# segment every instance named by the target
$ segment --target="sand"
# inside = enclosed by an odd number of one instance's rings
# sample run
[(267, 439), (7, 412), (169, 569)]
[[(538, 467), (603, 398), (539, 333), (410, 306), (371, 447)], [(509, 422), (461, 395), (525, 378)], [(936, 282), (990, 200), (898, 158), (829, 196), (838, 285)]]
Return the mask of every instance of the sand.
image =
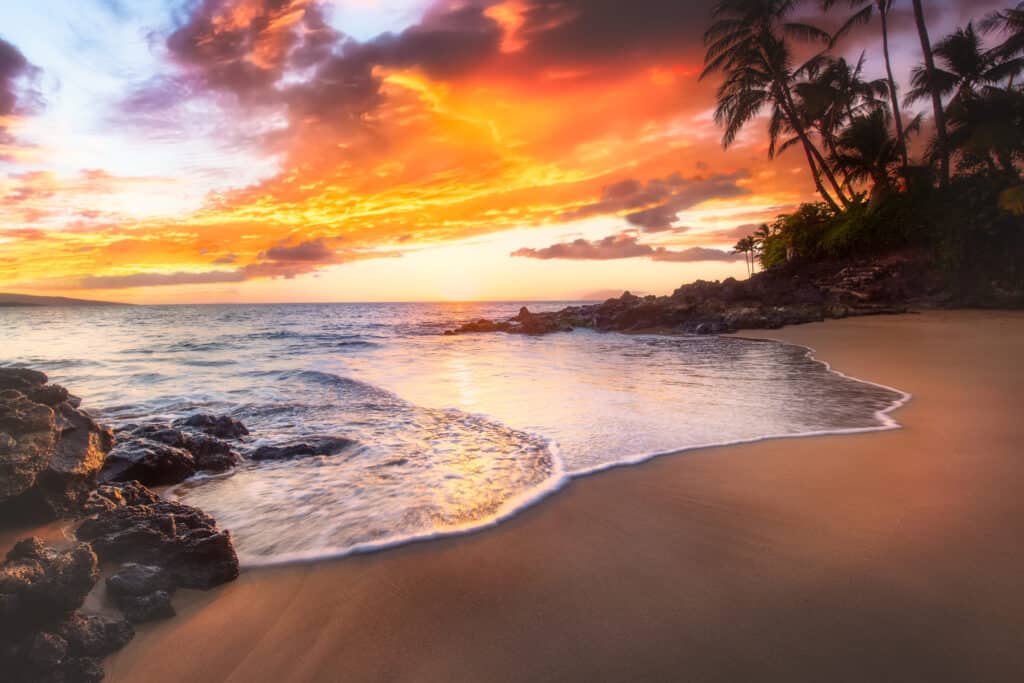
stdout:
[(932, 311), (921, 315), (845, 320), (756, 335), (812, 346), (839, 371), (912, 392), (914, 400), (893, 415), (905, 429), (881, 433), (780, 440), (687, 452), (584, 478), (498, 528), (466, 536), (317, 564), (246, 571), (238, 581), (214, 592), (178, 595), (179, 617), (140, 629), (135, 641), (105, 663), (113, 682), (208, 681), (923, 681), (1024, 681), (1024, 314)]

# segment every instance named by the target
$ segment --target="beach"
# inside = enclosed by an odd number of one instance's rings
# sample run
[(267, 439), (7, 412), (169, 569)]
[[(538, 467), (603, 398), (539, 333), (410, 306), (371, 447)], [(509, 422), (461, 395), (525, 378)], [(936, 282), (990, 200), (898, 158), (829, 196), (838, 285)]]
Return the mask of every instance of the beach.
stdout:
[(494, 529), (332, 561), (244, 571), (237, 581), (209, 593), (185, 592), (176, 596), (177, 618), (141, 627), (128, 647), (104, 662), (109, 681), (625, 681), (652, 680), (725, 681), (1010, 681), (1024, 678), (1024, 599), (1020, 591), (1024, 552), (1020, 404), (1024, 388), (1024, 314), (954, 311), (833, 321), (749, 335), (807, 345), (840, 372), (907, 391), (914, 399), (893, 414), (903, 429), (865, 434), (785, 439), (693, 451), (585, 477)]

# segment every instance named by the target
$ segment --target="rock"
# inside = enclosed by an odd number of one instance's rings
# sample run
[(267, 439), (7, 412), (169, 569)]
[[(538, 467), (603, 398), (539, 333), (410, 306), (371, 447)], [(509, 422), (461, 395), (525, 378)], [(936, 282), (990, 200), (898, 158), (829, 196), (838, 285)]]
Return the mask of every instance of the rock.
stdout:
[(37, 517), (50, 518), (75, 514), (96, 481), (96, 476), (113, 441), (111, 432), (98, 424), (86, 413), (78, 409), (65, 389), (56, 385), (47, 385), (45, 374), (25, 369), (0, 368), (0, 517), (25, 520)]
[(99, 477), (102, 482), (127, 481), (135, 480), (147, 486), (174, 485), (196, 474), (196, 462), (191, 453), (184, 449), (146, 438), (134, 438), (129, 440), (118, 442), (107, 456)]
[(305, 457), (321, 455), (335, 455), (357, 444), (354, 440), (343, 437), (318, 437), (312, 439), (271, 446), (262, 446), (253, 451), (249, 458), (256, 461), (279, 460), (301, 457)]
[(160, 499), (158, 495), (137, 481), (117, 482), (100, 484), (89, 495), (83, 507), (84, 514), (94, 514), (99, 512), (116, 508), (135, 505), (146, 505), (155, 503)]
[[(185, 431), (160, 424), (144, 425), (133, 425), (119, 430), (117, 451), (122, 448), (129, 452), (141, 448), (146, 448), (160, 450), (159, 444), (175, 449), (186, 451), (192, 456), (190, 476), (197, 471), (223, 472), (237, 465), (241, 460), (240, 455), (225, 441), (198, 431)], [(143, 483), (155, 485), (155, 483), (142, 478)], [(121, 474), (118, 478), (129, 476)], [(180, 457), (176, 459), (180, 463)], [(113, 463), (109, 466), (113, 469)]]
[(68, 644), (69, 654), (76, 657), (104, 657), (124, 647), (134, 636), (134, 629), (127, 621), (98, 615), (85, 615), (76, 612), (58, 626), (57, 632)]
[(9, 389), (13, 389), (23, 393), (31, 391), (40, 387), (48, 382), (48, 377), (42, 372), (24, 368), (0, 368), (0, 390)]
[(190, 427), (215, 437), (231, 439), (236, 439), (249, 434), (248, 429), (240, 421), (225, 415), (216, 415), (199, 413), (182, 420), (176, 420), (172, 425)]
[(64, 639), (54, 633), (40, 632), (35, 635), (27, 649), (26, 658), (33, 666), (44, 670), (55, 668), (61, 664), (67, 655), (68, 645)]
[(237, 578), (239, 567), (229, 532), (218, 530), (213, 519), (198, 509), (173, 501), (161, 500), (152, 504), (121, 507), (103, 511), (83, 522), (76, 531), (77, 538), (91, 543), (96, 553), (105, 561), (129, 561), (161, 567), (167, 571), (177, 586), (206, 589)]
[(0, 567), (0, 639), (32, 632), (53, 625), (81, 606), (86, 596), (98, 579), (97, 557), (88, 545), (80, 543), (65, 551), (57, 551), (37, 538), (29, 538), (15, 544)]
[(135, 633), (126, 621), (97, 616), (86, 616), (76, 612), (98, 578), (97, 558), (88, 545), (79, 544), (66, 551), (57, 551), (34, 537), (16, 543), (0, 568), (0, 679), (16, 683), (48, 681), (78, 682), (100, 680), (104, 674), (98, 658), (114, 652), (128, 642)]
[(138, 596), (128, 595), (120, 597), (114, 601), (122, 610), (130, 623), (141, 623), (174, 617), (176, 612), (171, 602), (171, 596), (169, 592), (163, 590), (159, 590), (147, 595)]
[(173, 580), (169, 573), (162, 568), (157, 566), (127, 563), (117, 572), (106, 579), (106, 585), (109, 593), (113, 596), (144, 596), (159, 591), (172, 591), (174, 587)]
[(37, 403), (52, 407), (69, 400), (70, 396), (69, 392), (63, 386), (52, 384), (30, 389), (26, 394), (29, 399)]

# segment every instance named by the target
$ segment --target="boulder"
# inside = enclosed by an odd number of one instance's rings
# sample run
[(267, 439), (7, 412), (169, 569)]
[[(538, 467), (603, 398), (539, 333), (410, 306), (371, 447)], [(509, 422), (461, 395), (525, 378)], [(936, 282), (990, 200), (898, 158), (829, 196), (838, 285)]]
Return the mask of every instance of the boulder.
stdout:
[(139, 596), (129, 595), (121, 596), (114, 601), (122, 611), (129, 622), (136, 624), (175, 617), (176, 613), (171, 601), (171, 594), (162, 589), (146, 595)]
[(87, 544), (79, 544), (65, 551), (58, 551), (34, 537), (16, 543), (0, 568), (0, 676), (4, 682), (21, 683), (45, 681), (98, 681), (104, 677), (99, 659), (124, 646), (135, 634), (128, 622), (97, 616), (85, 616), (77, 611), (98, 578), (97, 558)]
[(207, 589), (237, 578), (239, 570), (238, 561), (229, 532), (217, 529), (215, 521), (200, 510), (174, 501), (160, 500), (151, 504), (118, 507), (100, 512), (82, 523), (75, 533), (79, 539), (90, 543), (99, 557), (105, 561), (128, 561), (160, 567), (167, 571), (177, 587)]
[(357, 444), (355, 440), (342, 437), (318, 437), (305, 440), (295, 441), (277, 445), (265, 446), (260, 447), (253, 451), (249, 458), (256, 461), (281, 460), (299, 457), (305, 457), (321, 455), (335, 455)]
[(15, 544), (0, 567), (0, 639), (33, 632), (59, 622), (81, 606), (86, 596), (99, 578), (97, 558), (88, 545), (80, 543), (65, 551), (55, 550), (37, 538), (28, 538)]
[[(111, 456), (117, 454), (123, 447), (128, 455), (133, 451), (144, 450), (156, 451), (157, 461), (172, 467), (186, 462), (177, 451), (163, 449), (157, 444), (187, 452), (191, 455), (190, 472), (177, 481), (182, 480), (198, 471), (222, 472), (233, 468), (241, 461), (241, 457), (226, 441), (189, 428), (185, 430), (173, 428), (165, 424), (128, 425), (117, 432), (118, 444)], [(123, 472), (126, 465), (122, 463), (116, 466), (112, 461), (109, 466), (117, 480), (127, 480), (130, 475)], [(136, 477), (148, 485), (157, 485), (157, 481), (147, 481), (151, 475)], [(181, 476), (181, 471), (174, 476)]]
[(134, 597), (143, 596), (159, 591), (173, 591), (174, 583), (170, 574), (164, 569), (158, 566), (127, 563), (117, 572), (105, 580), (108, 591), (111, 596), (130, 596)]
[(237, 439), (250, 433), (243, 423), (229, 416), (200, 413), (181, 420), (174, 421), (173, 426), (178, 427), (188, 427), (219, 438)]
[(107, 456), (99, 477), (102, 482), (123, 482), (135, 480), (147, 486), (174, 485), (196, 474), (196, 461), (189, 451), (154, 440), (145, 438), (133, 438), (128, 440), (118, 442)]
[(113, 444), (112, 432), (95, 422), (62, 387), (48, 384), (45, 374), (26, 369), (0, 368), (0, 517), (23, 521), (38, 517), (51, 518), (75, 514), (85, 498), (95, 485), (97, 474)]
[(151, 504), (156, 502), (160, 499), (158, 495), (137, 481), (115, 482), (99, 484), (95, 490), (91, 492), (83, 505), (83, 513), (90, 515), (120, 507)]

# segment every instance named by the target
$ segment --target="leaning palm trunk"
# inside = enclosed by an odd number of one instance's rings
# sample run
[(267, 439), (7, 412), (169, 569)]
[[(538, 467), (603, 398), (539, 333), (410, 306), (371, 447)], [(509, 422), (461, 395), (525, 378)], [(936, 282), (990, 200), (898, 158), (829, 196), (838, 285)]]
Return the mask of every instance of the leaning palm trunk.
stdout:
[(883, 50), (889, 88), (890, 98), (902, 163), (902, 174), (906, 180), (909, 166), (909, 161), (906, 137), (901, 114), (897, 90), (892, 68), (890, 56), (888, 25), (887, 19), (888, 9), (886, 1), (882, 0), (879, 4), (883, 42)]
[(940, 92), (936, 85), (936, 70), (921, 0), (913, 0), (913, 7), (927, 73), (930, 92), (934, 111), (936, 130), (936, 152), (938, 156), (940, 167), (940, 181), (943, 187), (948, 185), (950, 177), (950, 162), (948, 138), (945, 113)]
[(849, 206), (850, 202), (843, 192), (832, 170), (810, 138), (802, 122), (796, 112), (796, 106), (788, 89), (779, 86), (776, 91), (776, 96), (788, 120), (789, 124), (799, 139), (804, 149), (818, 192), (835, 211), (840, 211), (839, 205), (825, 187), (822, 181), (823, 174), (833, 189), (837, 198), (845, 206)]

